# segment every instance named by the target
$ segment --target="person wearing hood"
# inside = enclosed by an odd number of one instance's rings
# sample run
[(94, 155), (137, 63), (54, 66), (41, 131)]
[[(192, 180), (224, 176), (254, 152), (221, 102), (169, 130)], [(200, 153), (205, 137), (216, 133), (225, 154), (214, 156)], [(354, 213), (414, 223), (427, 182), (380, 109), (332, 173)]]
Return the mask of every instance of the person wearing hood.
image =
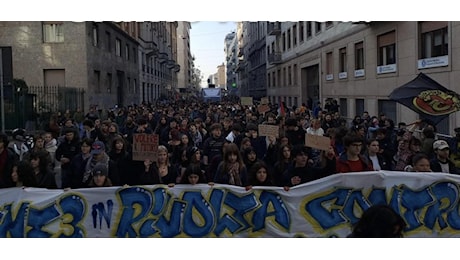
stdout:
[(69, 176), (71, 175), (70, 162), (73, 157), (79, 153), (80, 149), (80, 144), (78, 138), (75, 133), (74, 129), (70, 128), (65, 128), (65, 136), (63, 142), (59, 144), (55, 154), (55, 159), (60, 161), (61, 167), (61, 184), (57, 183), (57, 187), (70, 187), (70, 181)]
[(98, 164), (103, 164), (107, 166), (108, 172), (108, 176), (114, 186), (118, 186), (122, 185), (120, 182), (119, 172), (117, 168), (116, 163), (112, 160), (110, 158), (106, 152), (105, 146), (102, 141), (96, 141), (92, 144), (91, 151), (91, 157), (88, 161), (85, 167), (85, 172), (83, 176), (83, 183), (87, 183), (91, 178), (91, 174), (94, 168)]

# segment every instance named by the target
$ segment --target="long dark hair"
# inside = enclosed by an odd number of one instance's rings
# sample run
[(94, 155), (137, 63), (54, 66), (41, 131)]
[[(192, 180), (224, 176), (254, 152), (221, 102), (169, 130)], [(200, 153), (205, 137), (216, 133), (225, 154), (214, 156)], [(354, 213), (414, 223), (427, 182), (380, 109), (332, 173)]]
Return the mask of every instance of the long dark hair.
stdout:
[[(273, 186), (273, 177), (271, 172), (269, 168), (263, 161), (259, 161), (254, 164), (251, 168), (249, 174), (249, 181), (250, 185), (257, 186)], [(257, 173), (261, 168), (265, 168), (267, 175), (266, 179), (264, 182), (260, 182), (257, 178)]]
[(190, 184), (188, 177), (193, 174), (195, 174), (199, 176), (198, 182), (196, 183), (205, 183), (206, 181), (206, 179), (203, 173), (199, 164), (192, 164), (188, 166), (185, 171), (184, 174), (183, 178), (181, 180), (181, 184)]
[(21, 184), (26, 187), (37, 187), (37, 182), (34, 175), (32, 166), (31, 166), (30, 162), (26, 161), (17, 161), (14, 165), (18, 167), (17, 168), (18, 181), (23, 183)]
[(374, 205), (367, 209), (363, 214), (361, 218), (355, 225), (353, 228), (353, 232), (348, 237), (363, 238), (391, 238), (402, 237), (402, 232), (406, 225), (404, 219), (398, 214), (389, 206), (385, 205)]

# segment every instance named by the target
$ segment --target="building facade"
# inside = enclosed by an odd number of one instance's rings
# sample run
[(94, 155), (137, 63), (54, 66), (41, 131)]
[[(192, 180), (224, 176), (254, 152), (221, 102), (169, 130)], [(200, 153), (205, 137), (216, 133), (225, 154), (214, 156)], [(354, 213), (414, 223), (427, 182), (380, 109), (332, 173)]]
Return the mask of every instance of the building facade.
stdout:
[[(14, 78), (22, 79), (30, 86), (52, 86), (80, 88), (84, 90), (84, 106), (80, 109), (87, 110), (89, 106), (96, 105), (102, 109), (108, 109), (115, 105), (124, 106), (146, 102), (153, 102), (161, 98), (177, 96), (179, 91), (178, 74), (183, 73), (181, 80), (190, 82), (190, 75), (186, 76), (186, 71), (178, 63), (179, 59), (185, 69), (191, 74), (190, 64), (192, 59), (189, 49), (189, 23), (182, 22), (181, 32), (177, 32), (178, 22), (38, 22), (27, 22), (0, 22), (0, 46), (11, 47)], [(178, 38), (179, 33), (185, 37), (180, 37), (182, 46), (179, 53)]]
[[(336, 22), (331, 21), (323, 22), (299, 21), (301, 22), (271, 22), (268, 26), (267, 48), (268, 60), (266, 75), (267, 83), (267, 95), (271, 101), (277, 103), (280, 98), (289, 106), (298, 106), (302, 103), (314, 103), (331, 97), (339, 102), (342, 115), (349, 118), (367, 111), (372, 115), (383, 113), (396, 121), (410, 123), (418, 119), (418, 115), (411, 110), (389, 99), (389, 94), (396, 88), (412, 80), (421, 72), (427, 75), (447, 88), (459, 93), (460, 87), (455, 84), (460, 77), (459, 66), (460, 54), (457, 50), (460, 46), (459, 22), (419, 22), (415, 21), (395, 22), (372, 22), (368, 23)], [(452, 134), (454, 129), (460, 122), (460, 114), (453, 113), (438, 125), (438, 132)]]
[(190, 93), (191, 89), (192, 67), (192, 57), (190, 47), (190, 36), (191, 22), (178, 22), (177, 34), (177, 51), (178, 53), (177, 58), (177, 62), (182, 72), (177, 74), (178, 82), (177, 86), (179, 90), (179, 92), (183, 94)]
[(224, 49), (226, 57), (226, 82), (225, 87), (227, 90), (231, 90), (236, 83), (237, 85), (237, 73), (236, 73), (238, 57), (237, 56), (238, 41), (236, 32), (232, 32), (226, 35), (224, 45), (225, 43), (225, 47)]

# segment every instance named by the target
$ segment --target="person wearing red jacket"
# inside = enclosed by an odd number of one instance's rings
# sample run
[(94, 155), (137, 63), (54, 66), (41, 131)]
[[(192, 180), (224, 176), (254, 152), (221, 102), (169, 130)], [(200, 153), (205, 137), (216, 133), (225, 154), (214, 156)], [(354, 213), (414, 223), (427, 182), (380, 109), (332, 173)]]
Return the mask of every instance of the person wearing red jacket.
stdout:
[(342, 154), (338, 156), (336, 164), (336, 169), (337, 173), (355, 172), (368, 171), (373, 171), (373, 167), (371, 162), (365, 157), (360, 153), (363, 145), (364, 140), (360, 137), (353, 134), (349, 134), (344, 137), (344, 142), (345, 150)]

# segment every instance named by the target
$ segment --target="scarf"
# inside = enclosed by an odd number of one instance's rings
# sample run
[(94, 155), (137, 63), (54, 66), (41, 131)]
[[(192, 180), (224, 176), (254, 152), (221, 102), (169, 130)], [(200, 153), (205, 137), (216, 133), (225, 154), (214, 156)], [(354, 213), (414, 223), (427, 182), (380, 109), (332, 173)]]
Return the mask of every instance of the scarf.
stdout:
[(233, 185), (242, 186), (241, 179), (239, 173), (239, 163), (236, 162), (231, 164), (228, 167), (229, 180), (229, 184)]
[(92, 177), (91, 174), (93, 169), (96, 164), (101, 163), (105, 164), (108, 170), (109, 168), (109, 158), (105, 152), (103, 156), (103, 157), (100, 161), (96, 161), (92, 154), (90, 160), (89, 158), (86, 165), (85, 170), (82, 181), (83, 183), (87, 183), (90, 178)]

